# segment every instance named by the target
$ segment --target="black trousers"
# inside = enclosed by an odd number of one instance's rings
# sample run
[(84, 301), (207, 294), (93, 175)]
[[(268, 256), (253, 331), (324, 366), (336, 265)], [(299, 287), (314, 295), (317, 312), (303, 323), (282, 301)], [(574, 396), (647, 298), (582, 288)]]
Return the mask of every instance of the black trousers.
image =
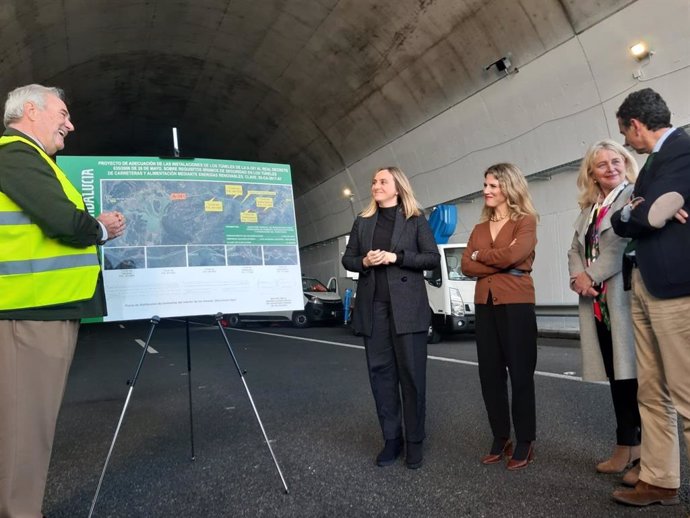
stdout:
[(373, 301), (373, 326), (372, 335), (364, 339), (370, 381), (381, 428), (385, 441), (403, 437), (402, 418), (404, 418), (405, 438), (411, 442), (421, 442), (425, 436), (427, 333), (395, 334), (390, 302)]
[(596, 330), (606, 373), (609, 380), (617, 426), (616, 435), (618, 445), (633, 446), (639, 445), (641, 440), (641, 423), (637, 397), (638, 384), (636, 379), (616, 380), (614, 370), (612, 336), (610, 331), (604, 323), (595, 319)]
[(533, 304), (516, 304), (494, 305), (490, 303), (476, 305), (476, 337), (479, 371), (482, 393), (494, 438), (510, 438), (510, 407), (508, 399), (507, 375), (510, 374), (512, 398), (512, 416), (517, 442), (529, 442), (536, 439), (536, 419), (534, 373), (536, 367), (537, 353), (536, 339), (537, 335), (536, 316)]

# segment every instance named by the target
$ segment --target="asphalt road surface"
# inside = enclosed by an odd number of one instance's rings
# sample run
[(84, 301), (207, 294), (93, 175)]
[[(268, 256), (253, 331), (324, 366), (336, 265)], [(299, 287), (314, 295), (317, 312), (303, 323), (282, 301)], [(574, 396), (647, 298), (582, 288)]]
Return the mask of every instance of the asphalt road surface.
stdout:
[[(522, 472), (508, 472), (502, 464), (485, 466), (478, 462), (492, 442), (479, 387), (474, 337), (461, 335), (429, 347), (427, 434), (424, 466), (416, 471), (405, 468), (404, 460), (383, 469), (373, 464), (382, 443), (367, 376), (361, 341), (346, 328), (253, 327), (226, 331), (289, 489), (286, 494), (242, 382), (220, 332), (208, 318), (190, 322), (191, 379), (187, 367), (185, 323), (165, 320), (156, 327), (120, 431), (94, 512), (97, 517), (521, 517), (684, 517), (688, 515), (688, 461), (682, 448), (683, 484), (680, 506), (639, 509), (620, 506), (610, 499), (621, 477), (595, 473), (594, 466), (611, 452), (615, 441), (615, 424), (608, 385), (581, 382), (578, 341), (563, 339), (540, 339), (536, 380), (538, 432), (535, 462)], [(126, 381), (134, 376), (150, 326), (146, 321), (83, 326), (58, 425), (44, 508), (49, 518), (87, 516), (128, 391)], [(189, 378), (192, 392), (195, 461), (191, 461)]]

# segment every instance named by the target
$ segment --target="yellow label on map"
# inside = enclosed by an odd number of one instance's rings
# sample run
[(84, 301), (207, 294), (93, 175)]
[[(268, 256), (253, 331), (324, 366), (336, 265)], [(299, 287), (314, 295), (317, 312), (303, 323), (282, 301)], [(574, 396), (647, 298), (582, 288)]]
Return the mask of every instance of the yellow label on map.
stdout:
[(276, 196), (276, 192), (274, 191), (265, 191), (253, 190), (249, 190), (246, 195), (243, 201), (246, 201), (249, 197), (250, 196), (254, 195), (255, 196)]
[(240, 196), (243, 194), (243, 186), (241, 185), (225, 185), (225, 191), (226, 195), (235, 197)]
[(270, 208), (273, 208), (273, 198), (263, 197), (256, 197), (255, 201), (257, 208), (264, 208), (264, 210), (266, 210)]
[(223, 202), (214, 200), (204, 201), (204, 207), (206, 212), (223, 212)]
[(240, 214), (241, 218), (241, 222), (244, 223), (257, 223), (258, 221), (258, 217), (257, 213), (249, 211), (244, 211)]

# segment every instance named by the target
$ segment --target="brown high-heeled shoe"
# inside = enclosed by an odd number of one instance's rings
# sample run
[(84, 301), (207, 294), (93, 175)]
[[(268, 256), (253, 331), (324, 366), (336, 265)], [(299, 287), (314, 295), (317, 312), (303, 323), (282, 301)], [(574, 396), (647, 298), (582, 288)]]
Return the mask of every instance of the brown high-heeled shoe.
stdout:
[(522, 459), (511, 458), (507, 464), (506, 469), (513, 471), (523, 469), (527, 467), (534, 459), (534, 444), (532, 441), (529, 446), (528, 452), (526, 458)]
[(640, 458), (640, 445), (634, 446), (616, 445), (612, 456), (607, 460), (597, 464), (596, 468), (597, 472), (608, 474), (620, 473), (633, 466), (634, 462)]
[(639, 479), (641, 468), (639, 461), (639, 459), (633, 463), (633, 467), (624, 474), (621, 481), (622, 485), (629, 487), (635, 487)]
[(490, 453), (486, 455), (481, 458), (481, 463), (487, 465), (493, 464), (501, 462), (504, 457), (511, 457), (513, 450), (512, 446), (512, 442), (509, 438), (504, 444), (502, 450), (498, 454), (494, 454)]

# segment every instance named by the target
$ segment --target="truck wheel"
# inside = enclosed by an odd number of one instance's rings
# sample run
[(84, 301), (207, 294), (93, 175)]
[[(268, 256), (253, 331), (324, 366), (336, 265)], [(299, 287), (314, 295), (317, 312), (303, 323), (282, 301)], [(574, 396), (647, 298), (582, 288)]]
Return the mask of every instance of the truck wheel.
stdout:
[(440, 342), (441, 340), (441, 335), (439, 331), (432, 325), (429, 326), (427, 338), (427, 343), (430, 344), (435, 344)]
[(237, 328), (242, 327), (242, 322), (238, 314), (232, 314), (228, 316), (227, 320), (230, 327)]
[(292, 322), (294, 326), (300, 328), (304, 328), (309, 326), (309, 321), (307, 315), (302, 311), (298, 311), (293, 313), (292, 318)]

